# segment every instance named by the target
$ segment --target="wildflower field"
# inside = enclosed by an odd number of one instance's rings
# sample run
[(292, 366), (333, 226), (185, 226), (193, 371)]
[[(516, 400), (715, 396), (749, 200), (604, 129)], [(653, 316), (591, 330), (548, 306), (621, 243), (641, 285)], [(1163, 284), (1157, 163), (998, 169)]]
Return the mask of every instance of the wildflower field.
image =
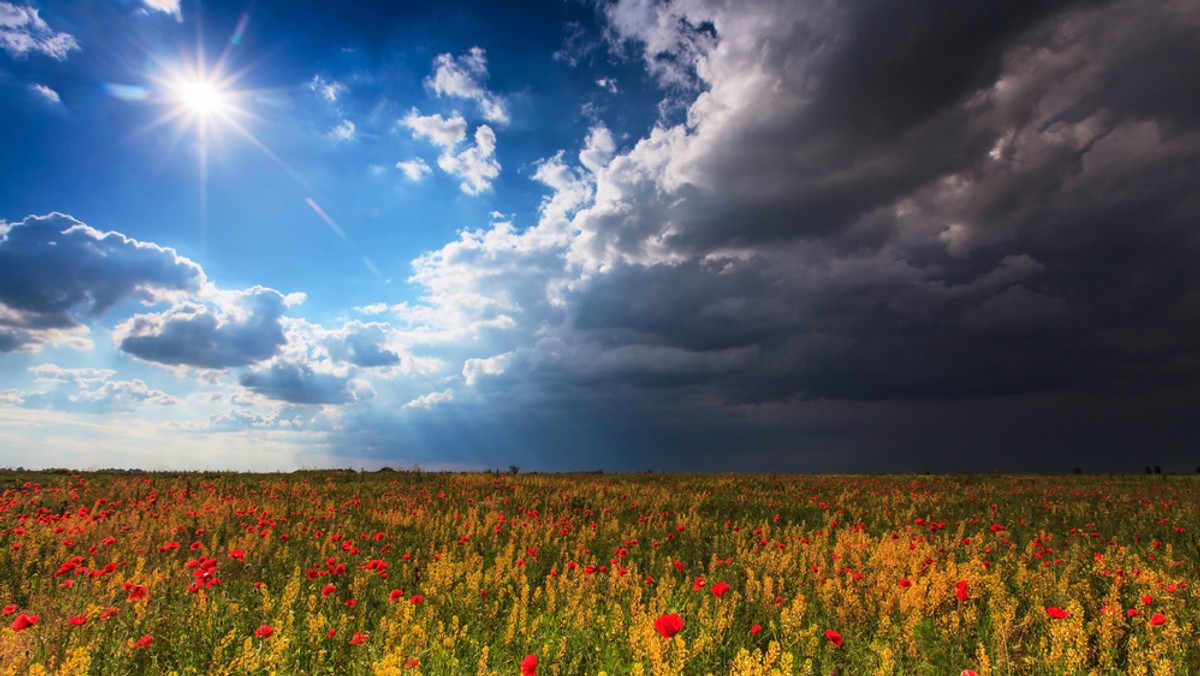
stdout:
[(1200, 476), (1108, 476), (537, 474), (313, 471), (272, 475), (176, 473), (0, 473), (0, 673), (13, 674), (773, 674), (1200, 674), (1199, 589)]

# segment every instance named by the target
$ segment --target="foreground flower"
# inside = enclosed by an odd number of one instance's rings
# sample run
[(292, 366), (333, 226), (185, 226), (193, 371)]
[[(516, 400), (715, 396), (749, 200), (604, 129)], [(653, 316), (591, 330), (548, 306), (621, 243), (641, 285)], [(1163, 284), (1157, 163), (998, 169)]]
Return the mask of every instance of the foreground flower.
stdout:
[(259, 638), (268, 638), (273, 634), (274, 630), (273, 626), (267, 625), (261, 625), (255, 632), (255, 636)]
[(153, 638), (149, 635), (145, 635), (136, 641), (135, 645), (139, 648), (146, 648), (150, 646), (153, 642)]
[(35, 625), (38, 621), (40, 616), (36, 615), (29, 616), (25, 614), (20, 614), (14, 621), (11, 626), (13, 631), (20, 631)]
[(535, 654), (528, 654), (522, 661), (520, 665), (521, 672), (521, 676), (536, 676), (537, 672), (537, 658)]
[(661, 634), (664, 639), (669, 639), (681, 631), (684, 626), (684, 621), (682, 617), (677, 614), (666, 614), (659, 617), (655, 622), (655, 629)]
[(967, 581), (959, 581), (956, 585), (956, 597), (960, 600), (966, 600), (969, 598), (968, 583)]
[(321, 592), (323, 597), (328, 597), (336, 591), (336, 586), (332, 584), (328, 584), (323, 587)]
[(1159, 613), (1155, 613), (1151, 618), (1150, 623), (1153, 626), (1158, 626), (1163, 624), (1166, 622), (1166, 618), (1163, 614)]
[(835, 648), (840, 648), (843, 643), (843, 637), (837, 630), (826, 630), (825, 635), (828, 640), (832, 643)]
[(80, 626), (84, 625), (87, 621), (87, 617), (84, 615), (80, 615), (69, 618), (68, 623), (74, 626)]
[(755, 624), (751, 627), (750, 632), (753, 636), (754, 635), (758, 634), (762, 629), (761, 625), (757, 624)]
[(1046, 608), (1047, 615), (1054, 619), (1064, 619), (1069, 617), (1070, 613), (1062, 608), (1055, 606), (1050, 606)]
[(369, 634), (364, 633), (356, 631), (353, 636), (348, 643), (351, 645), (356, 645), (364, 643), (369, 639)]
[(9, 604), (4, 606), (0, 612), (7, 615), (12, 614), (16, 612), (18, 608), (15, 604)]
[(719, 582), (712, 587), (711, 591), (715, 597), (719, 597), (723, 596), (730, 588), (729, 584), (723, 582)]

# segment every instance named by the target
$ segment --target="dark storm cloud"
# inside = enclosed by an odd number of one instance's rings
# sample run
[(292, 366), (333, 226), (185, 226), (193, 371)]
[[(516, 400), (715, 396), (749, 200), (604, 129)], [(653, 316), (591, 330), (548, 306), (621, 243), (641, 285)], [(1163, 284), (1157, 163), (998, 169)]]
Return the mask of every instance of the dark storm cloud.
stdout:
[[(444, 335), (427, 334), (430, 353), (463, 365), (432, 407), (399, 411), (356, 405), (339, 418), (347, 448), (423, 461), (545, 468), (862, 471), (1140, 469), (1139, 447), (1188, 470), (1191, 441), (1200, 431), (1193, 404), (1200, 382), (1200, 138), (1196, 89), (1181, 85), (1200, 64), (1200, 9), (1192, 2), (855, 3), (674, 1), (605, 3), (606, 35), (618, 58), (636, 58), (664, 87), (662, 111), (687, 110), (685, 124), (666, 114), (641, 139), (615, 138), (598, 125), (574, 165), (566, 150), (541, 164), (535, 177), (550, 189), (536, 225), (521, 230), (505, 222), (471, 233), (416, 261), (413, 281), (427, 289), (423, 305), (401, 307), (412, 323), (444, 328)], [(606, 151), (593, 158), (593, 140), (604, 137)]]
[(280, 362), (261, 370), (244, 373), (239, 378), (240, 385), (270, 398), (297, 404), (341, 404), (355, 401), (355, 393), (351, 390), (348, 378), (332, 374), (314, 372), (310, 365)]
[[(936, 12), (929, 3), (855, 5), (818, 36), (804, 20), (771, 23), (754, 48), (769, 56), (758, 62), (736, 50), (705, 57), (711, 87), (692, 104), (689, 130), (665, 130), (616, 160), (598, 181), (628, 201), (621, 210), (595, 205), (580, 216), (584, 256), (607, 266), (573, 295), (573, 341), (600, 355), (634, 354), (631, 344), (689, 351), (689, 374), (702, 373), (729, 403), (822, 398), (874, 401), (901, 398), (951, 398), (1195, 380), (1200, 364), (1200, 242), (1195, 225), (1200, 222), (1200, 149), (1192, 88), (1169, 86), (1181, 59), (1200, 68), (1194, 37), (1200, 11), (1186, 4), (972, 3)], [(738, 16), (718, 9), (710, 17), (722, 37), (739, 29)], [(1159, 42), (1182, 46), (1169, 59)], [(775, 11), (757, 3), (745, 11)]]
[(204, 274), (197, 265), (168, 248), (136, 241), (116, 232), (101, 232), (63, 214), (54, 213), (44, 216), (31, 216), (18, 222), (0, 225), (0, 348), (5, 351), (37, 345), (45, 336), (42, 332), (80, 328), (73, 313), (79, 312), (93, 318), (125, 299), (152, 301), (165, 292), (177, 290), (196, 291), (204, 281)]
[(283, 295), (274, 290), (259, 287), (238, 293), (224, 293), (216, 298), (216, 303), (182, 303), (162, 313), (136, 315), (118, 327), (119, 346), (124, 351), (143, 360), (164, 364), (216, 369), (245, 366), (267, 359), (278, 353), (287, 340), (282, 327), (282, 318), (287, 306)]

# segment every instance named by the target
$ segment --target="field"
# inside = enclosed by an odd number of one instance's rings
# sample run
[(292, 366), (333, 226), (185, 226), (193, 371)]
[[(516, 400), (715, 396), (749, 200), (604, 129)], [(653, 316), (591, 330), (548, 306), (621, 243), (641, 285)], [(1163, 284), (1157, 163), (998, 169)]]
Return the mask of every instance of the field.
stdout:
[(542, 474), (311, 471), (289, 474), (0, 473), (0, 674), (128, 674), (831, 674), (1200, 674), (1200, 588), (1197, 584), (1200, 476), (1097, 476)]

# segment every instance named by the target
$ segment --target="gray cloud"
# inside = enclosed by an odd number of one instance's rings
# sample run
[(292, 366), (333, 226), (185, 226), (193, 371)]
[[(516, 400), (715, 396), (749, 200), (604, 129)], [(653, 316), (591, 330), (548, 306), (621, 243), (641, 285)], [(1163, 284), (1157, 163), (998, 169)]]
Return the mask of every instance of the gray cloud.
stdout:
[(287, 341), (283, 331), (282, 320), (287, 304), (283, 295), (271, 289), (256, 287), (243, 292), (215, 292), (209, 304), (191, 301), (178, 304), (163, 312), (135, 315), (118, 326), (114, 334), (122, 350), (140, 359), (163, 364), (215, 369), (245, 366), (259, 362), (276, 355)]
[(239, 384), (267, 397), (296, 404), (344, 404), (355, 400), (356, 396), (352, 388), (348, 377), (314, 371), (308, 364), (300, 364), (285, 362), (278, 362), (264, 369), (243, 373), (239, 379)]
[(0, 347), (6, 351), (17, 349), (34, 349), (44, 342), (53, 340), (56, 333), (83, 328), (73, 313), (78, 312), (94, 319), (119, 302), (128, 299), (152, 302), (172, 291), (195, 291), (204, 283), (204, 276), (199, 266), (168, 248), (136, 241), (116, 232), (101, 232), (63, 214), (54, 213), (46, 216), (32, 216), (15, 223), (0, 223)]
[(384, 346), (389, 338), (389, 326), (381, 323), (365, 323), (354, 321), (346, 324), (342, 330), (330, 333), (323, 341), (333, 359), (348, 362), (356, 366), (365, 368), (391, 366), (400, 364), (402, 360), (400, 354)]

